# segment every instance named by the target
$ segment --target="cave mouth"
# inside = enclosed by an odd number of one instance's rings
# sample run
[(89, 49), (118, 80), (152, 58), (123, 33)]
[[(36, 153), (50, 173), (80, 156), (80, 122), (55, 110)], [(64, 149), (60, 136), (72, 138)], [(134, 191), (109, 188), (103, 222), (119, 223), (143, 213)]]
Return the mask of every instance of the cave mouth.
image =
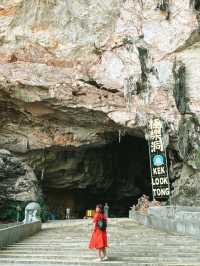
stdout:
[(121, 141), (117, 140), (112, 143), (99, 147), (84, 149), (78, 149), (71, 151), (65, 151), (56, 158), (64, 163), (63, 169), (56, 173), (47, 173), (44, 183), (43, 191), (50, 213), (50, 219), (65, 219), (66, 208), (70, 208), (72, 218), (84, 218), (87, 209), (95, 209), (96, 204), (101, 203), (103, 204), (108, 203), (109, 207), (109, 217), (127, 217), (130, 206), (137, 203), (138, 198), (145, 194), (152, 198), (148, 145), (145, 139), (127, 135), (121, 137)]

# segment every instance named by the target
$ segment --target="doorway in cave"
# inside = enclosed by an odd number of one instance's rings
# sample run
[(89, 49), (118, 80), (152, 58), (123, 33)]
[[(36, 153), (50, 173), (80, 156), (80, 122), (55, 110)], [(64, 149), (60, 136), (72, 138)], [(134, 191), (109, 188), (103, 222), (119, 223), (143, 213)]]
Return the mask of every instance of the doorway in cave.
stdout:
[(87, 209), (94, 209), (97, 203), (107, 203), (110, 207), (109, 213), (111, 217), (123, 217), (128, 216), (129, 207), (137, 203), (137, 199), (143, 194), (149, 195), (152, 199), (150, 171), (149, 161), (148, 144), (145, 139), (127, 135), (122, 137), (120, 143), (118, 141), (102, 146), (60, 152), (53, 163), (58, 172), (51, 170), (50, 164), (45, 175), (43, 189), (49, 209), (56, 219), (65, 219), (65, 208), (71, 208), (73, 217), (78, 218), (84, 217)]

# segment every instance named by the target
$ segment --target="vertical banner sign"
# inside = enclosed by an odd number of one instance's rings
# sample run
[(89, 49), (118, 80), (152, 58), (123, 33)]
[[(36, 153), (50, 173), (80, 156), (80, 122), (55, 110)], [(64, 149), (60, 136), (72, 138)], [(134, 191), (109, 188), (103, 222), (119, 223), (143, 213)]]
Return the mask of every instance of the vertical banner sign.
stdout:
[(163, 200), (167, 199), (170, 195), (170, 190), (169, 181), (168, 170), (166, 152), (163, 141), (163, 127), (162, 123), (159, 118), (155, 118), (149, 121), (149, 148), (150, 164), (151, 172), (153, 199)]

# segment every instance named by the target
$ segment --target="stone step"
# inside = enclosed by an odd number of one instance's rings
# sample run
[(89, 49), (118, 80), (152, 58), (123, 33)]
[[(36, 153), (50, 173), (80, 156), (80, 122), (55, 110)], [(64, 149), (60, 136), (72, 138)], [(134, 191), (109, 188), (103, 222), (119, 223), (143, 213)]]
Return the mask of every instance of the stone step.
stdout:
[[(182, 252), (178, 251), (171, 251), (167, 252), (166, 250), (162, 251), (154, 251), (154, 252), (146, 250), (143, 251), (139, 250), (130, 251), (118, 250), (113, 250), (111, 251), (108, 250), (108, 254), (122, 254), (130, 256), (159, 256), (157, 257), (164, 256), (175, 256), (179, 257), (184, 256), (182, 257), (193, 256), (200, 256), (199, 252), (197, 251), (195, 252), (191, 250), (192, 251), (185, 253), (183, 250)], [(22, 251), (8, 250), (2, 250), (1, 252), (1, 256), (6, 255), (13, 255), (24, 256), (33, 255), (35, 256), (43, 254), (42, 252), (44, 252), (43, 250), (34, 250), (34, 254), (32, 250), (27, 251), (20, 250)], [(60, 255), (70, 256), (76, 254), (74, 255), (80, 254), (85, 254), (85, 250), (79, 249), (81, 250), (71, 250), (69, 255), (65, 251), (57, 250), (53, 252), (51, 251), (53, 250), (47, 250), (46, 249), (44, 254), (62, 256)], [(88, 251), (87, 249), (87, 254), (94, 254), (94, 251)]]
[[(93, 261), (88, 262), (82, 262), (81, 264), (78, 262), (72, 262), (71, 261), (70, 266), (84, 265), (88, 266), (99, 265), (104, 264), (102, 265), (111, 266), (116, 265), (125, 266), (129, 265), (134, 266), (199, 266), (200, 264), (198, 263), (162, 263), (162, 262), (158, 264), (159, 263), (148, 263), (128, 262), (122, 263), (124, 262), (118, 261), (113, 261), (101, 262), (101, 263)], [(30, 266), (30, 263), (22, 263), (24, 262), (18, 263), (17, 262), (11, 263), (6, 263), (5, 265), (4, 261), (2, 264), (0, 261), (0, 265), (7, 266)], [(55, 264), (55, 262), (51, 263), (53, 264), (47, 263), (43, 264), (43, 265), (47, 266), (58, 265), (69, 266), (69, 264)], [(42, 264), (34, 263), (31, 263), (31, 266), (37, 266)]]
[[(156, 239), (158, 238), (163, 239), (180, 240), (181, 238), (183, 239), (187, 239), (193, 241), (193, 239), (189, 237), (179, 236), (180, 237), (175, 236), (165, 235), (160, 236), (156, 236), (154, 232), (154, 234), (150, 233), (152, 234), (146, 234), (144, 237), (143, 235), (144, 239), (148, 239), (150, 236), (152, 239)], [(54, 235), (51, 237), (49, 237), (50, 241), (52, 239), (57, 239), (58, 241), (58, 236), (62, 239), (68, 238), (68, 232), (65, 232), (61, 235)], [(28, 239), (32, 240), (43, 240), (43, 236), (47, 235), (46, 234), (42, 235), (42, 234), (37, 237), (35, 236), (34, 238), (33, 236)], [(129, 235), (127, 231), (127, 233), (122, 235), (128, 235), (132, 238), (140, 238), (141, 236), (141, 235), (137, 233), (137, 234), (132, 233), (132, 235)], [(83, 237), (87, 236), (85, 235), (90, 235), (91, 232), (87, 233), (86, 232), (82, 233), (78, 236), (74, 234), (73, 236), (76, 238)], [(115, 239), (118, 239), (121, 234), (122, 233), (118, 232), (118, 235), (112, 235), (112, 234), (117, 232), (112, 232), (107, 234), (110, 235)], [(71, 233), (70, 235), (72, 235)]]
[[(142, 250), (147, 250), (151, 251), (158, 250), (165, 250), (174, 251), (172, 250), (181, 251), (181, 250), (188, 251), (192, 250), (195, 251), (199, 251), (199, 246), (170, 246), (162, 245), (155, 247), (157, 246), (139, 245), (140, 244), (132, 246), (118, 245), (110, 245), (110, 248), (108, 249), (117, 250)], [(27, 246), (10, 246), (5, 249), (10, 250), (55, 250), (69, 250), (73, 249), (80, 250), (84, 249), (88, 250), (88, 245), (80, 245), (76, 244), (78, 245), (73, 245), (65, 246), (61, 245), (53, 246), (49, 245), (43, 246), (43, 247), (39, 245)]]
[[(50, 243), (48, 242), (55, 243), (60, 243), (60, 242), (69, 240), (76, 243), (77, 239), (81, 241), (86, 241), (86, 234), (83, 238), (82, 238), (81, 236), (76, 238), (77, 237), (72, 238), (66, 237), (62, 238), (58, 236), (57, 235), (57, 240), (55, 239), (48, 239), (48, 241), (43, 239), (29, 239), (25, 241), (22, 242), (24, 243), (38, 243), (39, 240), (41, 244), (42, 243)], [(183, 242), (192, 243), (196, 242), (192, 239), (187, 239), (176, 238), (172, 239), (168, 238), (154, 238), (148, 237), (150, 238), (143, 238), (144, 241), (150, 241), (157, 242), (158, 240), (163, 241), (171, 242), (173, 243), (177, 242), (178, 243)], [(139, 240), (142, 238), (140, 237), (132, 237), (128, 236), (130, 237), (127, 240), (127, 242), (131, 242), (134, 240)], [(117, 241), (121, 238), (117, 238), (109, 237), (108, 235), (108, 238), (112, 239), (113, 242), (119, 242)], [(89, 234), (87, 237), (89, 238), (90, 236)], [(199, 242), (197, 241), (196, 241), (197, 243)]]
[[(191, 247), (187, 245), (181, 245), (177, 246), (177, 245), (158, 243), (155, 245), (148, 246), (147, 244), (145, 245), (134, 243), (136, 244), (131, 243), (133, 244), (126, 245), (126, 243), (116, 243), (116, 245), (115, 246), (114, 244), (110, 245), (110, 248), (118, 247), (121, 248), (128, 246), (126, 247), (130, 249), (140, 248), (152, 250), (157, 249), (163, 248), (168, 249), (166, 248), (173, 249), (190, 249)], [(76, 247), (87, 248), (89, 242), (85, 242), (84, 244), (76, 243), (72, 243), (56, 245), (50, 244), (43, 245), (39, 244), (33, 245), (18, 245), (8, 246), (8, 248), (23, 249), (32, 249), (36, 248), (45, 249), (52, 248), (50, 249), (59, 248), (69, 249), (72, 247)], [(200, 249), (200, 246), (198, 245), (194, 245), (193, 244), (192, 249)]]
[[(25, 263), (29, 264), (33, 263), (44, 264), (45, 266), (45, 263), (64, 264), (68, 265), (71, 263), (77, 262), (81, 263), (84, 262), (91, 263), (91, 257), (83, 257), (75, 256), (77, 257), (68, 258), (70, 257), (65, 258), (61, 258), (57, 257), (55, 259), (51, 258), (29, 258), (31, 257), (25, 258), (15, 258), (17, 257), (9, 258), (0, 258), (0, 263)], [(142, 263), (147, 263), (145, 264), (152, 263), (199, 263), (199, 259), (197, 258), (170, 258), (172, 259), (161, 257), (147, 257), (149, 258), (143, 257), (136, 257), (130, 256), (132, 257), (125, 256), (127, 257), (120, 257), (122, 258), (116, 257), (110, 257), (110, 262), (112, 262), (119, 261), (123, 263), (125, 262)]]
[[(85, 235), (85, 237), (84, 238), (80, 238), (82, 237), (76, 239), (72, 238), (72, 239), (69, 238), (59, 239), (59, 241), (47, 240), (49, 241), (44, 241), (36, 240), (38, 241), (32, 240), (34, 241), (28, 240), (30, 241), (24, 241), (17, 244), (31, 244), (38, 243), (42, 244), (53, 243), (51, 244), (64, 243), (73, 242), (77, 242), (77, 240), (80, 242), (86, 242), (90, 240), (91, 235)], [(184, 239), (182, 240), (178, 240), (162, 239), (158, 239), (160, 238), (154, 239), (149, 238), (147, 239), (143, 239), (143, 242), (147, 244), (148, 243), (151, 241), (151, 242), (156, 243), (173, 243), (182, 243), (186, 244), (187, 243), (191, 244), (192, 243), (199, 244), (200, 247), (200, 242), (198, 241), (192, 240), (194, 241)], [(126, 240), (127, 243), (140, 242), (141, 238), (131, 238), (127, 236), (127, 237)], [(113, 242), (111, 243), (119, 243), (119, 242), (121, 238), (117, 239), (113, 239), (112, 237), (108, 237), (109, 240)], [(126, 236), (122, 236), (122, 237), (126, 237)]]
[[(171, 235), (158, 231), (152, 229), (148, 229), (143, 226), (137, 225), (130, 220), (126, 219), (119, 219), (115, 220), (110, 220), (110, 224), (108, 236), (110, 247), (107, 252), (110, 258), (109, 262), (101, 262), (101, 264), (127, 266), (127, 265), (138, 266), (200, 266), (200, 244), (197, 240), (187, 237), (175, 235)], [(65, 265), (69, 266), (82, 265), (99, 265), (100, 263), (94, 261), (96, 252), (88, 249), (88, 245), (91, 234), (91, 225), (84, 221), (72, 224), (70, 220), (70, 224), (59, 226), (59, 222), (53, 224), (54, 229), (50, 229), (52, 223), (48, 223), (48, 229), (44, 229), (40, 233), (25, 240), (0, 251), (0, 266), (24, 266), (28, 265), (35, 266), (50, 266)]]
[[(118, 255), (120, 254), (125, 256), (123, 257), (146, 258), (158, 258), (165, 257), (165, 259), (170, 260), (173, 256), (173, 260), (175, 256), (177, 259), (186, 258), (194, 258), (198, 259), (199, 262), (200, 260), (200, 254), (196, 253), (191, 253), (187, 254), (181, 253), (173, 253), (175, 254), (167, 253), (163, 253), (157, 254), (159, 253), (154, 253), (140, 252), (142, 253), (134, 252), (113, 252), (110, 254), (114, 257), (120, 256)], [(50, 252), (52, 253), (24, 253), (19, 254), (17, 253), (1, 253), (1, 258), (14, 258), (12, 257), (19, 258), (43, 258), (49, 258), (54, 259), (58, 258), (58, 257), (63, 259), (68, 258), (76, 258), (77, 256), (77, 252), (72, 253), (68, 254), (62, 253), (54, 253)], [(82, 253), (78, 253), (80, 258), (86, 257), (86, 258), (90, 257), (94, 257), (94, 252), (89, 253), (83, 252)]]
[[(88, 240), (84, 240), (70, 241), (70, 240), (59, 242), (50, 242), (52, 241), (46, 242), (42, 242), (44, 243), (39, 242), (39, 245), (37, 242), (19, 243), (15, 244), (14, 246), (22, 247), (24, 246), (28, 246), (26, 247), (37, 245), (42, 247), (45, 246), (58, 246), (56, 245), (65, 246), (74, 245), (78, 243), (80, 245), (87, 245), (89, 242), (90, 238), (86, 239)], [(165, 246), (184, 246), (193, 245), (197, 247), (200, 247), (200, 243), (183, 241), (179, 242), (162, 241), (157, 242), (149, 241), (149, 242), (145, 241), (144, 242), (144, 246), (150, 246), (147, 244), (150, 242), (151, 244), (151, 245), (156, 247)], [(122, 246), (124, 245), (135, 246), (139, 246), (143, 245), (142, 243), (141, 243), (137, 240), (127, 241), (126, 243), (122, 243), (118, 241), (113, 241), (112, 239), (108, 239), (111, 244), (110, 245), (110, 246), (114, 246), (118, 245)]]

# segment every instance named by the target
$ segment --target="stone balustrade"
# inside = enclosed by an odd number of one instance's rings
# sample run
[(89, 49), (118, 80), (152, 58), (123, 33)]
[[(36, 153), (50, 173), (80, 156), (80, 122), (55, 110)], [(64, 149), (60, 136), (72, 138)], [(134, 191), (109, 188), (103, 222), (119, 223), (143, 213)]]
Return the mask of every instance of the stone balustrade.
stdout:
[(24, 223), (20, 223), (2, 224), (0, 227), (0, 248), (4, 247), (13, 243), (18, 242), (29, 236), (33, 235), (41, 230), (41, 226), (40, 213), (41, 209), (39, 204), (35, 202), (31, 202), (26, 206), (25, 211), (25, 218), (23, 222)]
[(130, 219), (132, 219), (137, 222), (144, 225), (167, 232), (172, 233), (176, 233), (191, 236), (195, 238), (200, 239), (200, 228), (199, 224), (200, 218), (200, 207), (174, 206), (167, 206), (163, 207), (150, 207), (147, 214), (145, 214), (137, 211), (131, 210), (129, 214)]
[(41, 222), (38, 221), (38, 222), (29, 223), (25, 224), (22, 223), (16, 224), (11, 225), (11, 223), (7, 228), (6, 225), (4, 227), (0, 228), (0, 248), (2, 248), (9, 245), (22, 240), (25, 238), (35, 234), (41, 230)]

